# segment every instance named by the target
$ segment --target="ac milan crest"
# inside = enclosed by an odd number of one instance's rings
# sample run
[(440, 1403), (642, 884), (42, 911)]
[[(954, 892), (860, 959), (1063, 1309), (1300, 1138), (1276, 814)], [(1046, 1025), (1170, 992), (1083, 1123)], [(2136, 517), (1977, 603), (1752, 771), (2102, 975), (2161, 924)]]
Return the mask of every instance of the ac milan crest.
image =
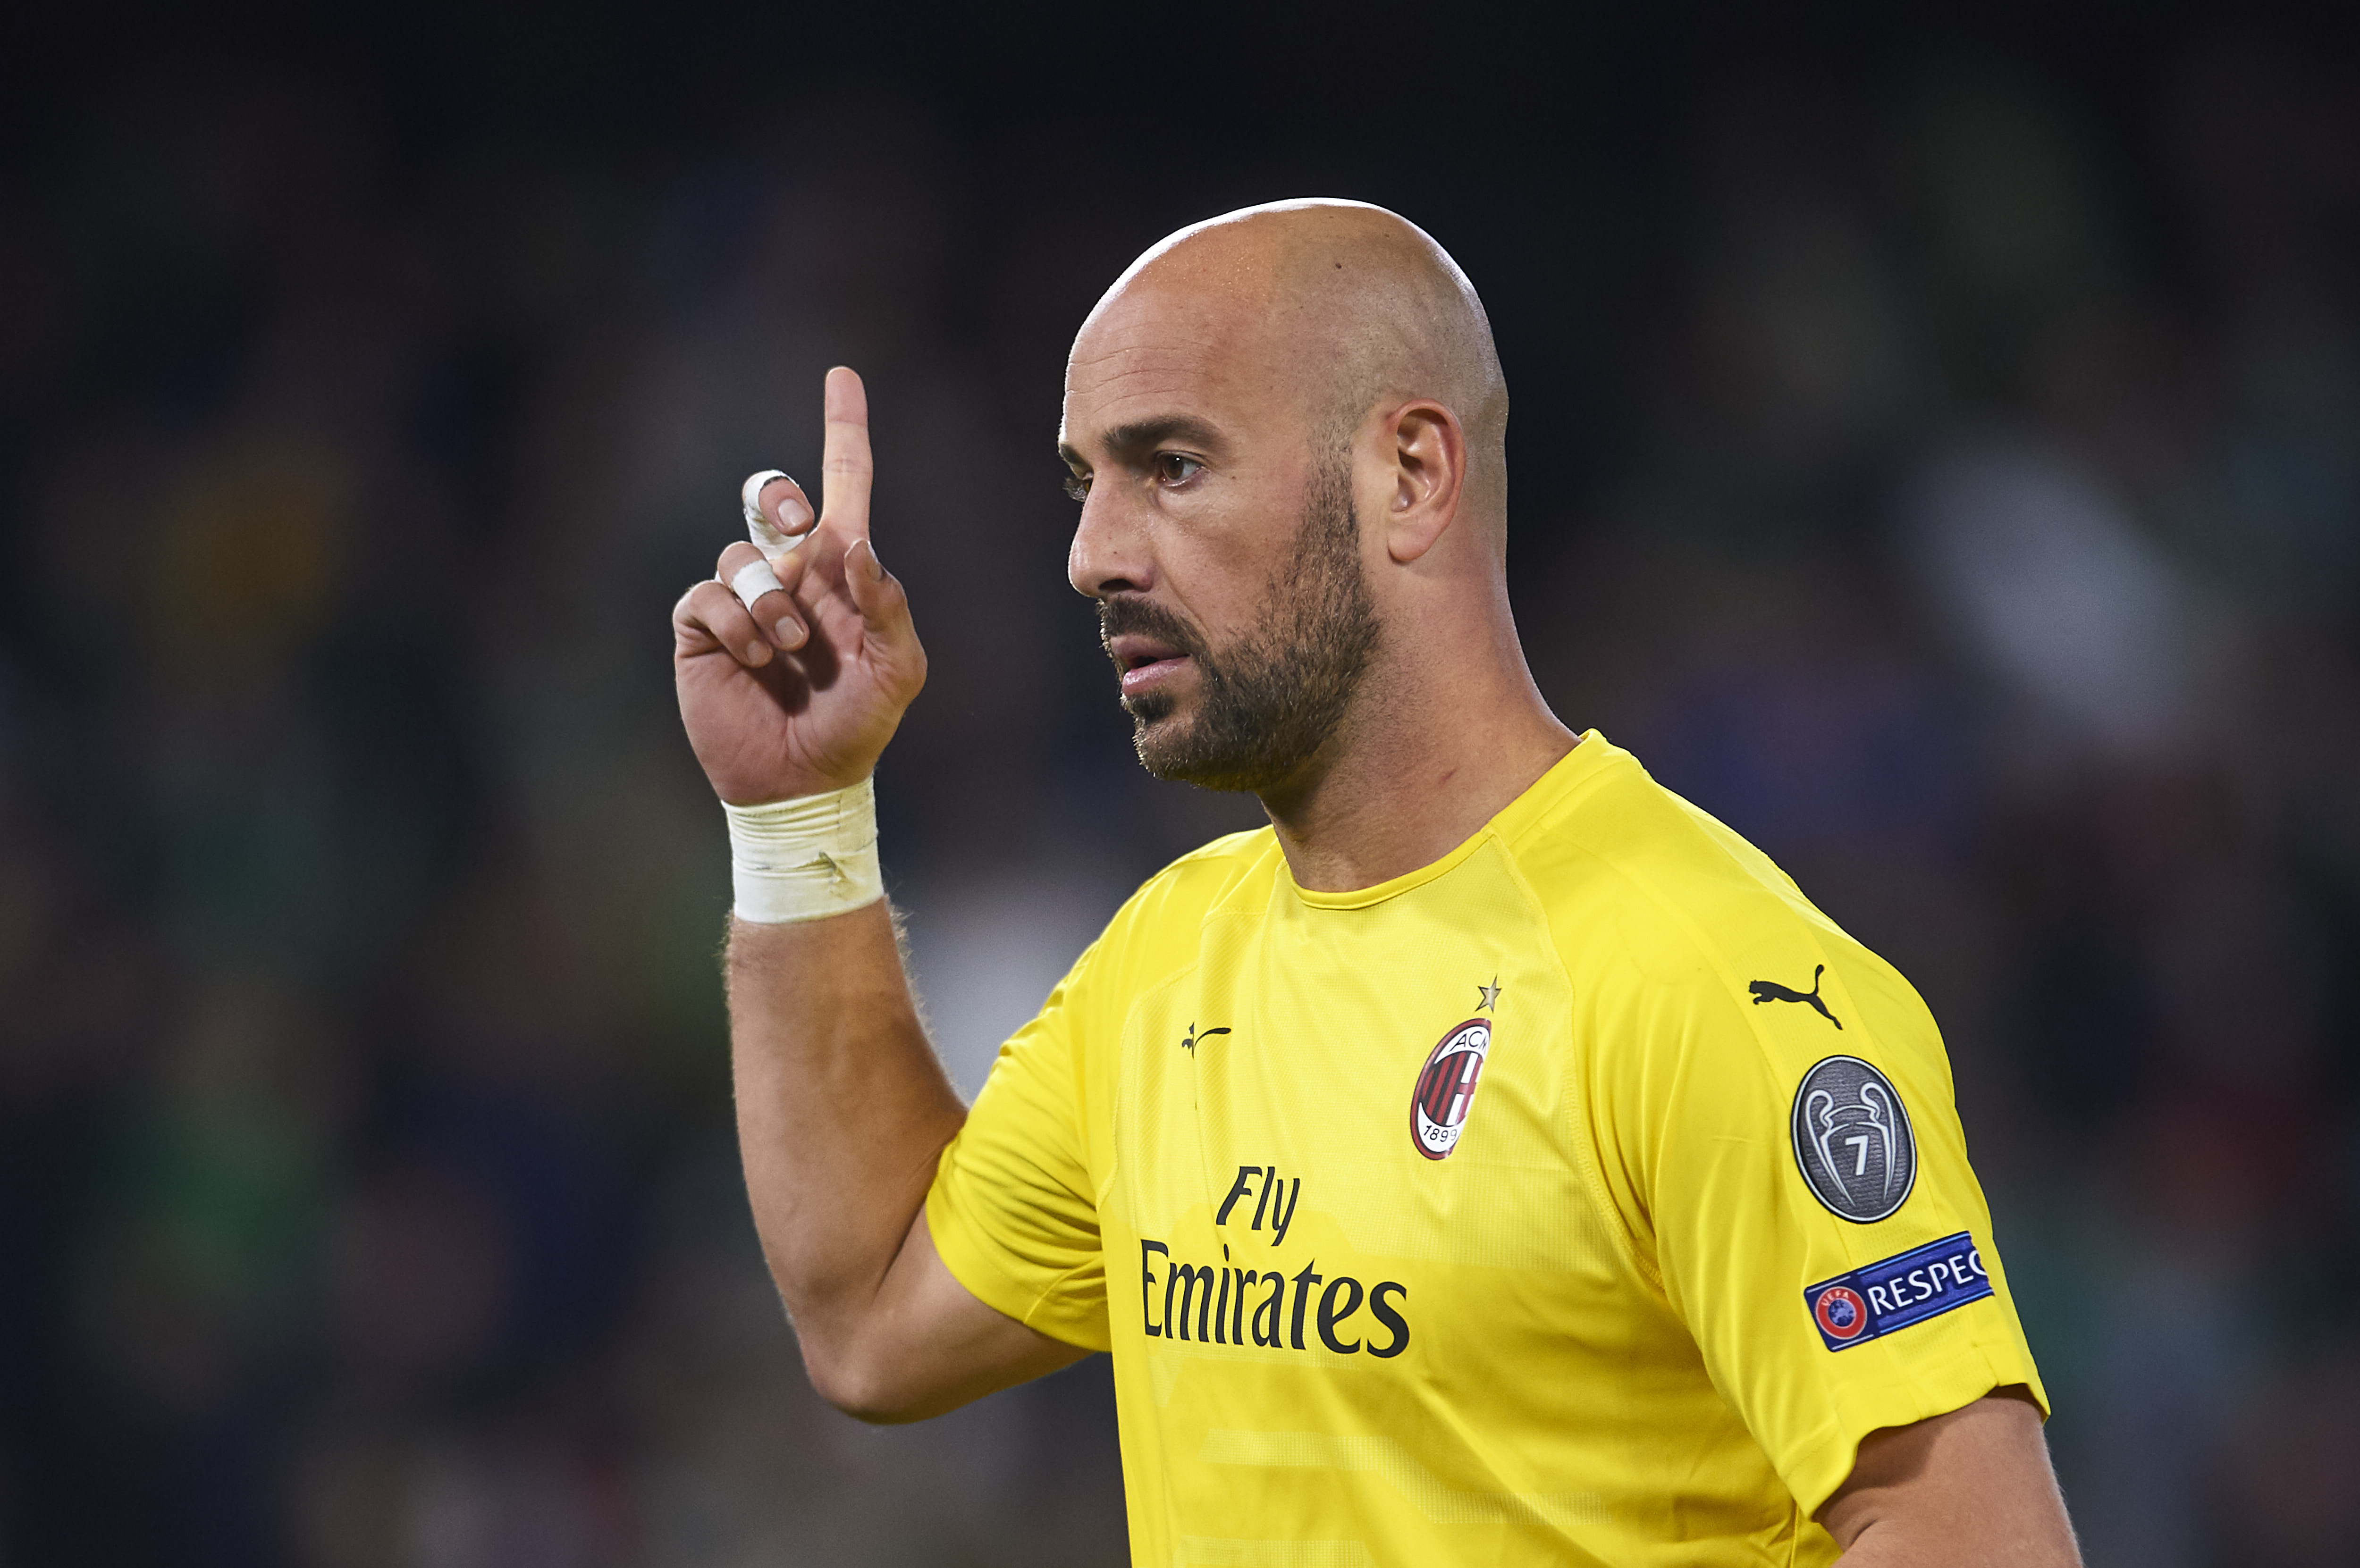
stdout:
[(1454, 1026), (1429, 1054), (1416, 1082), (1411, 1111), (1412, 1139), (1421, 1156), (1439, 1161), (1452, 1152), (1465, 1127), (1491, 1040), (1492, 1023), (1487, 1018), (1471, 1018)]

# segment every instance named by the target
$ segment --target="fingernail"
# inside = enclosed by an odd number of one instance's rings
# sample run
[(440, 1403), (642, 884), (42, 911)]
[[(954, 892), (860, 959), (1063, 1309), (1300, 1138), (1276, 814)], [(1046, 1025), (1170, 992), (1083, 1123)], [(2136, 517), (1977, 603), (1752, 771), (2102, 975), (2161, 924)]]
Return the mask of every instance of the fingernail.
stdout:
[(792, 649), (801, 645), (805, 636), (805, 629), (794, 616), (784, 616), (776, 623), (776, 634), (781, 644), (784, 648)]
[(880, 560), (878, 556), (872, 542), (864, 540), (864, 545), (868, 558), (868, 571), (873, 581), (880, 583), (885, 580), (886, 573)]
[(770, 656), (770, 648), (760, 641), (755, 641), (747, 645), (747, 662), (753, 665), (759, 665), (766, 662)]
[(809, 527), (813, 514), (808, 506), (795, 500), (791, 496), (781, 501), (779, 509), (779, 519), (781, 529), (791, 533), (799, 532)]

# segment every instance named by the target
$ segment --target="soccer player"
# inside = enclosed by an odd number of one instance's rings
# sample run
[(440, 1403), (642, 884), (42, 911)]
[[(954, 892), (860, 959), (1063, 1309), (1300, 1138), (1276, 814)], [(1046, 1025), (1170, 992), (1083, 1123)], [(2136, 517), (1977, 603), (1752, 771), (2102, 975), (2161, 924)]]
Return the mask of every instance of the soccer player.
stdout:
[(1090, 313), (1071, 350), (1059, 446), (1080, 506), (1068, 574), (1097, 604), (1142, 763), (1159, 777), (1259, 795), (1271, 826), (1209, 844), (1142, 887), (1000, 1056), (974, 1106), (961, 1105), (923, 1037), (880, 891), (869, 779), (926, 669), (904, 593), (871, 546), (866, 394), (848, 369), (826, 380), (824, 511), (782, 474), (748, 481), (753, 531), (675, 609), (676, 677), (687, 733), (729, 815), (738, 891), (727, 972), (743, 1160), (762, 1241), (817, 1389), (865, 1420), (919, 1420), (1100, 1350), (1112, 1352), (1132, 1550), (1137, 1563), (2071, 1563), (2077, 1555), (2040, 1433), (2045, 1403), (1966, 1156), (1942, 1043), (1919, 996), (1737, 834), (1655, 784), (1629, 753), (1559, 724), (1528, 677), (1505, 591), (1507, 394), (1485, 314), (1465, 275), (1424, 232), (1379, 208), (1291, 201), (1184, 229), (1139, 258)]

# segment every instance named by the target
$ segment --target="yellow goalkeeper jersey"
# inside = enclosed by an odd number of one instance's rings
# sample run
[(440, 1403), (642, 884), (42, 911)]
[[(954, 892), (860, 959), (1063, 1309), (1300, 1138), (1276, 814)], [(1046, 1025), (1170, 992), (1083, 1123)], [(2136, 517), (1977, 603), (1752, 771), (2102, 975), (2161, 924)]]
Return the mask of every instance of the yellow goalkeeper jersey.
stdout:
[(1965, 1150), (1944, 1049), (1925, 1004), (1898, 973), (1829, 921), (1767, 858), (1594, 733), (1473, 837), (1426, 868), (1349, 894), (1300, 889), (1269, 830), (1219, 839), (1144, 885), (1000, 1055), (929, 1193), (927, 1221), (946, 1266), (978, 1299), (1061, 1341), (1112, 1353), (1133, 1560), (1142, 1565), (1718, 1564), (1832, 1562), (1835, 1543), (1810, 1518), (1849, 1474), (1860, 1439), (2022, 1384), (2045, 1404)]

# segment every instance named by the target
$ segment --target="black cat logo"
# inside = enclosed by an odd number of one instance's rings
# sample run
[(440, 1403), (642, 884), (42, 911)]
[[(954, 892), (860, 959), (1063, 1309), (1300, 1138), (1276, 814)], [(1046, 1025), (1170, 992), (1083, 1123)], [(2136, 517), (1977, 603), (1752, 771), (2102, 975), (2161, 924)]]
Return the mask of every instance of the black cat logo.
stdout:
[(1819, 990), (1826, 965), (1821, 964), (1815, 968), (1813, 986), (1809, 992), (1797, 992), (1770, 980), (1756, 980), (1750, 983), (1754, 1005), (1758, 1006), (1767, 1002), (1791, 1002), (1806, 1004), (1820, 1013), (1840, 1031), (1844, 1028), (1821, 1000)]
[(1199, 1041), (1212, 1037), (1230, 1034), (1232, 1030), (1227, 1027), (1212, 1028), (1199, 1030), (1192, 1024), (1181, 1044), (1193, 1054)]

